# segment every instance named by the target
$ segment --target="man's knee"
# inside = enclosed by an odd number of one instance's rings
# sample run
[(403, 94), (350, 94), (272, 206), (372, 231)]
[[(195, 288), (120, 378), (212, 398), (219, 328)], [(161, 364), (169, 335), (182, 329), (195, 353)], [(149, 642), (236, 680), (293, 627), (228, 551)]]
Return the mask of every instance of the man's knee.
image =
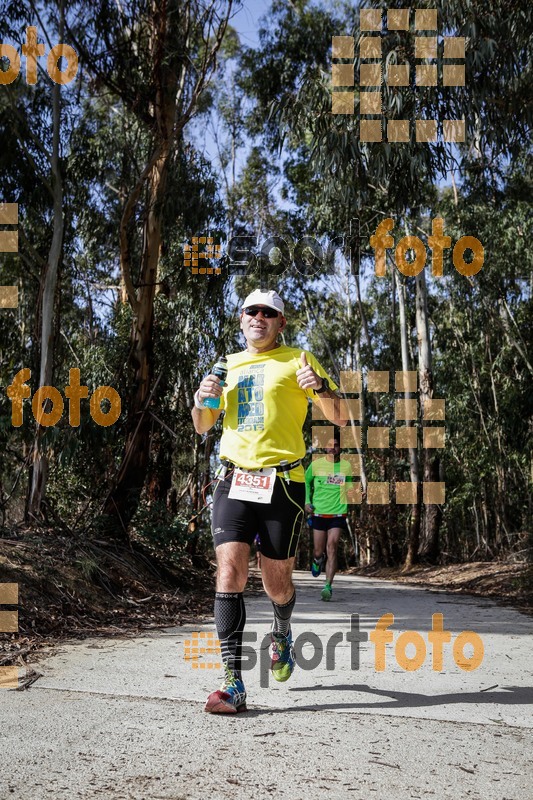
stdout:
[(248, 576), (248, 559), (247, 555), (248, 551), (243, 548), (226, 547), (223, 545), (218, 547), (216, 551), (217, 559), (217, 575), (216, 582), (218, 591), (241, 592), (245, 589)]
[(336, 556), (337, 551), (339, 543), (339, 537), (328, 537), (326, 549), (327, 557), (332, 558)]
[(295, 589), (291, 579), (287, 583), (281, 584), (273, 584), (269, 586), (263, 581), (264, 588), (270, 600), (279, 605), (283, 605), (289, 602), (294, 595)]
[(239, 569), (234, 565), (225, 564), (222, 568), (219, 566), (217, 570), (216, 581), (218, 591), (243, 592), (247, 581), (247, 573)]
[(287, 602), (291, 598), (294, 591), (294, 587), (292, 581), (292, 573), (294, 562), (293, 558), (288, 560), (280, 561), (269, 559), (262, 556), (262, 577), (265, 590), (271, 599), (278, 603), (282, 603)]

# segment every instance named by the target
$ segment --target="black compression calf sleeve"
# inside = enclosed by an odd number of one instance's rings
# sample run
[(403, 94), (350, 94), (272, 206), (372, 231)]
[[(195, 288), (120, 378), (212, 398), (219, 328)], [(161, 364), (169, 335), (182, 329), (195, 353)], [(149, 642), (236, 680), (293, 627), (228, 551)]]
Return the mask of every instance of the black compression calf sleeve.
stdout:
[(294, 606), (295, 604), (296, 594), (295, 591), (292, 597), (286, 604), (279, 605), (272, 601), (274, 612), (274, 625), (273, 632), (285, 636), (287, 635), (290, 627), (290, 621)]
[(215, 623), (220, 644), (223, 661), (237, 677), (241, 679), (242, 643), (242, 636), (246, 618), (244, 599), (242, 593), (230, 593), (216, 592), (214, 605)]

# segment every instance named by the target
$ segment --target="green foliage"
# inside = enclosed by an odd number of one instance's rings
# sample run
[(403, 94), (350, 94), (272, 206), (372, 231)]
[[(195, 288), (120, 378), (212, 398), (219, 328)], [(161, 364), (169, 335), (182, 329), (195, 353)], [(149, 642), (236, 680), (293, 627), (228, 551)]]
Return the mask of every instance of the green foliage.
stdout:
[[(286, 344), (310, 349), (334, 377), (346, 369), (395, 371), (401, 363), (397, 298), (390, 278), (376, 279), (370, 237), (383, 217), (393, 217), (395, 243), (408, 231), (427, 241), (433, 217), (442, 216), (453, 243), (463, 235), (476, 236), (486, 249), (483, 270), (470, 280), (458, 274), (447, 250), (443, 279), (427, 278), (436, 397), (446, 398), (447, 442), (440, 465), (447, 489), (441, 540), (444, 557), (456, 560), (525, 552), (533, 522), (531, 482), (533, 457), (533, 360), (532, 164), (529, 137), (531, 118), (531, 3), (512, 0), (438, 3), (445, 32), (467, 37), (467, 91), (383, 89), (387, 116), (467, 117), (467, 146), (360, 144), (355, 119), (331, 114), (331, 36), (356, 32), (357, 12), (353, 4), (274, 0), (261, 27), (259, 50), (242, 47), (237, 32), (228, 27), (216, 78), (198, 102), (199, 126), (183, 128), (177, 135), (162, 208), (162, 236), (155, 292), (151, 361), (157, 385), (146, 408), (150, 453), (142, 501), (130, 529), (147, 547), (177, 561), (187, 552), (210, 548), (207, 512), (196, 518), (208, 497), (220, 425), (201, 440), (194, 432), (189, 415), (194, 391), (219, 354), (238, 351), (243, 345), (237, 322), (238, 300), (259, 284), (278, 289), (287, 303)], [(132, 309), (122, 298), (119, 233), (124, 204), (153, 151), (152, 45), (147, 24), (148, 2), (100, 0), (94, 7), (82, 1), (70, 15), (68, 37), (80, 51), (82, 69), (76, 86), (62, 92), (61, 167), (64, 183), (65, 233), (55, 317), (53, 382), (62, 394), (74, 366), (91, 394), (98, 385), (112, 385), (122, 398), (122, 417), (110, 429), (96, 426), (83, 399), (80, 427), (70, 428), (67, 403), (62, 421), (42, 435), (49, 464), (47, 503), (70, 526), (89, 524), (105, 538), (109, 529), (98, 515), (119, 470), (128, 433), (125, 422), (135, 394), (130, 367)], [(43, 77), (33, 88), (20, 79), (0, 92), (0, 173), (6, 202), (20, 202), (20, 255), (5, 254), (0, 265), (0, 284), (19, 284), (20, 308), (0, 314), (0, 507), (14, 523), (23, 513), (35, 426), (28, 399), (23, 427), (14, 430), (5, 389), (20, 367), (32, 368), (31, 392), (36, 391), (40, 324), (38, 312), (42, 278), (52, 234), (50, 82)], [(217, 242), (230, 233), (291, 238), (346, 236), (354, 216), (361, 222), (361, 261), (349, 260), (350, 242), (336, 246), (334, 262), (300, 275), (285, 257), (276, 269), (262, 265), (238, 278), (192, 275), (183, 265), (183, 246), (194, 235), (212, 234)], [(365, 507), (354, 512), (362, 535), (368, 534), (375, 549), (397, 560), (405, 553), (410, 509)], [(410, 480), (407, 451), (392, 451), (367, 453), (365, 465), (369, 480)], [(392, 400), (364, 392), (365, 424), (390, 425), (392, 443), (396, 424)], [(1, 24), (1, 40), (21, 40), (31, 6), (10, 3)], [(132, 264), (140, 265), (144, 244), (140, 232), (151, 209), (144, 194), (129, 228)], [(414, 31), (385, 36), (385, 58), (394, 63), (413, 53)], [(417, 369), (414, 279), (405, 280), (411, 369)], [(186, 56), (197, 66), (205, 51), (199, 15)], [(209, 122), (217, 153), (202, 151), (201, 136)], [(192, 70), (182, 90), (181, 112), (191, 97)], [(180, 30), (182, 6), (176, 3), (175, 29)], [(79, 565), (88, 577), (95, 571), (91, 561)], [(54, 3), (45, 17), (54, 30)], [(178, 34), (168, 47), (180, 47)]]
[(160, 501), (147, 506), (141, 506), (132, 521), (132, 528), (138, 538), (157, 551), (162, 551), (172, 559), (179, 560), (180, 554), (185, 547), (189, 539), (187, 531), (187, 520), (180, 516), (172, 515)]
[[(242, 83), (258, 101), (250, 121), (250, 130), (257, 134), (266, 125), (266, 140), (269, 145), (285, 142), (292, 151), (300, 147), (308, 152), (313, 176), (323, 182), (322, 192), (331, 200), (338, 197), (345, 208), (360, 209), (376, 187), (383, 187), (389, 195), (388, 203), (400, 212), (407, 196), (411, 205), (425, 201), (428, 186), (455, 164), (456, 152), (441, 140), (430, 146), (422, 146), (412, 139), (408, 144), (360, 143), (358, 132), (358, 97), (353, 117), (331, 114), (331, 88), (330, 67), (332, 35), (355, 34), (355, 75), (359, 69), (358, 13), (350, 6), (344, 14), (326, 12), (325, 8), (303, 3), (299, 10), (293, 5), (274, 2), (268, 18), (271, 24), (261, 31), (261, 53), (244, 52)], [(467, 86), (451, 91), (445, 87), (390, 87), (383, 85), (383, 113), (386, 118), (466, 119), (467, 137), (487, 166), (502, 154), (515, 157), (529, 139), (532, 121), (532, 7), (528, 0), (491, 2), (488, 9), (485, 0), (458, 0), (438, 4), (441, 32), (467, 38), (466, 63)], [(390, 32), (383, 39), (383, 60), (388, 63), (413, 63), (415, 30)], [(381, 1), (369, 5), (382, 8)]]
[(134, 539), (142, 543), (147, 549), (162, 558), (167, 562), (183, 568), (190, 563), (190, 552), (198, 556), (211, 552), (212, 540), (210, 532), (201, 528), (192, 533), (188, 532), (188, 519), (182, 514), (173, 514), (160, 502), (156, 502), (149, 505), (141, 503), (132, 522), (131, 532)]

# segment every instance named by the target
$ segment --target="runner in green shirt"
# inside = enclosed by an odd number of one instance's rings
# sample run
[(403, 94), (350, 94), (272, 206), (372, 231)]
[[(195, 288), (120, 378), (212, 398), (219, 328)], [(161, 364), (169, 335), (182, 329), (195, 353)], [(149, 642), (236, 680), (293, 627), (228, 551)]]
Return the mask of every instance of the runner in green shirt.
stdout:
[(311, 568), (312, 575), (318, 578), (326, 561), (326, 583), (321, 593), (322, 600), (329, 601), (332, 596), (332, 583), (337, 570), (337, 550), (342, 531), (347, 529), (347, 513), (346, 482), (351, 480), (351, 466), (349, 461), (340, 459), (340, 440), (336, 437), (329, 440), (325, 458), (314, 459), (305, 472), (306, 494), (306, 513), (312, 515), (314, 553)]

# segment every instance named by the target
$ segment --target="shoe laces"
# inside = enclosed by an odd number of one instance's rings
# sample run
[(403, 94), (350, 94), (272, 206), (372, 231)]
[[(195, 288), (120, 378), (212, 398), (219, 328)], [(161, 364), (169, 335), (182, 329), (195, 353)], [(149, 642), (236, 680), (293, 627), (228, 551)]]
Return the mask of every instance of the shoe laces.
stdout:
[(237, 679), (235, 675), (226, 662), (225, 661), (223, 665), (224, 669), (224, 680), (221, 689), (232, 688), (237, 689)]
[(284, 636), (273, 632), (272, 637), (272, 654), (277, 656), (281, 659), (286, 650), (289, 654), (292, 644), (291, 632), (289, 631), (288, 635)]

